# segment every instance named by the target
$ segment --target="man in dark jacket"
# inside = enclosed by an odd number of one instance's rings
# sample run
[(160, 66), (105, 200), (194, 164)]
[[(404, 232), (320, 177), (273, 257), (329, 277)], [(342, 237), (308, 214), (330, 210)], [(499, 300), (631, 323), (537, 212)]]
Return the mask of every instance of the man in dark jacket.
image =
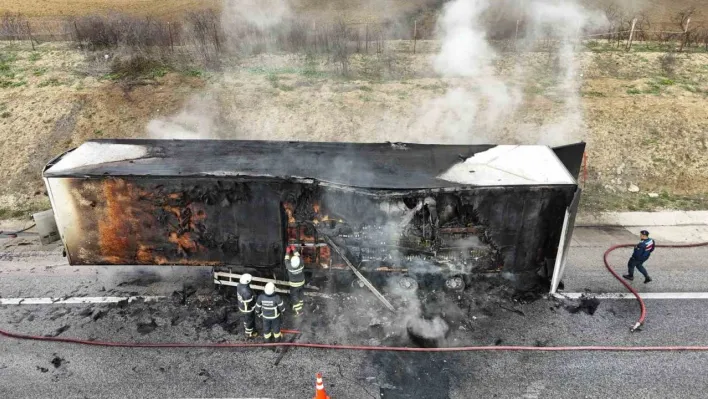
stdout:
[(256, 314), (263, 319), (263, 334), (266, 342), (271, 342), (271, 336), (276, 342), (280, 342), (281, 338), (281, 332), (280, 328), (281, 322), (281, 316), (284, 310), (284, 305), (283, 301), (279, 295), (275, 293), (275, 286), (271, 281), (265, 285), (264, 293), (260, 294), (257, 299), (255, 309)]
[(255, 337), (259, 334), (255, 331), (255, 317), (254, 313), (255, 305), (255, 297), (249, 285), (251, 281), (252, 277), (251, 275), (246, 273), (241, 276), (237, 289), (238, 307), (244, 321), (245, 335), (248, 339)]
[(649, 232), (643, 229), (640, 233), (640, 242), (635, 247), (632, 255), (628, 263), (628, 274), (622, 276), (629, 281), (633, 280), (633, 275), (635, 267), (645, 278), (645, 283), (652, 281), (652, 280), (647, 271), (643, 265), (649, 258), (655, 247), (655, 243), (653, 239), (649, 238)]

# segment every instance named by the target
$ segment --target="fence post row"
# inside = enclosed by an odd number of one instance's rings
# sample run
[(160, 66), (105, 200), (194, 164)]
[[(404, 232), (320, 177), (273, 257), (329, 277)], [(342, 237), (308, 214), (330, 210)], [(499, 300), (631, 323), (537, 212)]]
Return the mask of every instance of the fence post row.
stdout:
[(74, 21), (73, 24), (75, 29), (76, 37), (80, 49), (83, 50), (82, 41), (76, 21)]
[(34, 50), (35, 52), (35, 47), (33, 38), (31, 33), (31, 29), (29, 23), (30, 22), (26, 22), (27, 31), (29, 40), (31, 44), (33, 52)]
[(416, 52), (417, 33), (417, 20), (414, 20), (413, 40), (413, 54), (417, 53)]
[(172, 33), (171, 27), (171, 23), (169, 22), (167, 22), (168, 29), (170, 42), (170, 47), (172, 52), (174, 52), (174, 47)]
[(691, 19), (689, 18), (691, 17), (687, 18), (686, 23), (684, 27), (684, 36), (679, 49), (679, 52), (682, 52), (688, 40), (689, 33), (688, 29), (690, 21)]
[(631, 48), (633, 37), (634, 32), (636, 23), (637, 22), (637, 18), (634, 18), (632, 21), (630, 32), (627, 45), (626, 47), (626, 51), (629, 51)]

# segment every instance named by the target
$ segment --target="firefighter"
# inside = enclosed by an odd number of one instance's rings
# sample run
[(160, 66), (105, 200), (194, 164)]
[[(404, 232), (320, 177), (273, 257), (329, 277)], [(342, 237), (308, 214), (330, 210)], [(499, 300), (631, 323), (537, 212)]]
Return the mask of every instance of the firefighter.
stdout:
[(237, 294), (239, 311), (242, 314), (245, 331), (245, 336), (248, 338), (254, 338), (259, 334), (255, 330), (255, 314), (254, 316), (255, 297), (249, 285), (252, 279), (251, 275), (246, 273), (241, 276), (239, 283), (237, 286)]
[[(304, 269), (299, 253), (291, 246), (286, 250), (285, 263), (289, 278), (290, 288), (290, 293), (292, 306), (295, 316), (301, 316), (304, 304), (303, 295), (302, 293), (305, 282)], [(292, 258), (290, 255), (291, 250), (293, 253)]]
[(271, 342), (271, 337), (273, 337), (275, 342), (280, 342), (281, 338), (281, 315), (284, 310), (284, 306), (283, 301), (279, 295), (275, 293), (275, 287), (274, 283), (270, 282), (265, 285), (264, 293), (259, 295), (256, 302), (255, 311), (257, 315), (263, 319), (263, 335), (266, 342)]
[(643, 229), (640, 233), (640, 242), (635, 247), (632, 255), (628, 262), (628, 274), (622, 276), (629, 281), (632, 281), (635, 267), (645, 278), (644, 284), (651, 282), (652, 280), (647, 271), (643, 265), (649, 258), (655, 247), (655, 243), (653, 239), (649, 238), (649, 232)]

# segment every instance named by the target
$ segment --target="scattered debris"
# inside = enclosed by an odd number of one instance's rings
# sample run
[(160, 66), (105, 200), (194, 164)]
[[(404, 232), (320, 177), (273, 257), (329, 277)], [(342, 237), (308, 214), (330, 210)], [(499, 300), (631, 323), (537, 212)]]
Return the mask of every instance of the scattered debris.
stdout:
[(198, 374), (200, 376), (205, 377), (205, 378), (202, 382), (202, 383), (206, 383), (208, 381), (213, 379), (209, 372), (207, 370), (203, 369), (202, 368)]
[(157, 275), (147, 275), (131, 280), (122, 282), (117, 285), (118, 287), (129, 286), (136, 286), (145, 287), (155, 283), (161, 281), (160, 277)]
[(648, 196), (651, 198), (658, 198), (659, 196), (659, 194), (657, 193), (648, 193)]
[(580, 297), (580, 304), (576, 306), (572, 305), (565, 306), (567, 311), (574, 314), (582, 311), (590, 315), (594, 315), (600, 303), (599, 299), (592, 297), (593, 298), (587, 297)]
[(94, 308), (91, 307), (87, 308), (78, 313), (79, 316), (83, 317), (87, 317), (92, 315), (93, 313), (93, 309)]
[[(281, 361), (290, 348), (289, 346), (281, 348), (281, 349), (279, 354), (274, 362), (274, 365), (278, 365)], [(294, 334), (290, 339), (285, 342), (292, 343), (294, 342), (299, 338), (300, 334)]]
[(503, 341), (501, 338), (497, 338), (499, 339), (496, 339), (494, 343), (496, 347), (497, 346), (502, 345)]
[(432, 348), (444, 346), (444, 341), (450, 330), (448, 325), (441, 317), (437, 317), (431, 320), (420, 318), (413, 318), (408, 321), (406, 330), (411, 341), (421, 347)]
[(108, 314), (108, 312), (104, 310), (100, 310), (102, 311), (97, 311), (93, 314), (92, 318), (94, 322), (102, 318)]
[(523, 311), (505, 306), (501, 304), (499, 304), (499, 307), (510, 312), (512, 312), (518, 314), (522, 316), (525, 316), (525, 314)]
[(36, 366), (37, 367), (35, 368), (43, 373), (45, 373), (49, 371), (49, 369), (45, 367)]
[(57, 329), (51, 334), (44, 335), (47, 337), (56, 337), (58, 336), (69, 329), (70, 327), (70, 325), (65, 325), (61, 327), (60, 327)]
[(65, 360), (66, 359), (61, 358), (55, 353), (52, 355), (54, 356), (52, 360), (51, 359), (51, 363), (55, 368), (59, 368)]
[(635, 193), (639, 192), (640, 190), (638, 186), (634, 184), (630, 184), (627, 190), (630, 192)]
[(137, 326), (137, 330), (140, 334), (145, 335), (150, 333), (155, 330), (158, 326), (154, 318), (148, 323), (138, 323)]

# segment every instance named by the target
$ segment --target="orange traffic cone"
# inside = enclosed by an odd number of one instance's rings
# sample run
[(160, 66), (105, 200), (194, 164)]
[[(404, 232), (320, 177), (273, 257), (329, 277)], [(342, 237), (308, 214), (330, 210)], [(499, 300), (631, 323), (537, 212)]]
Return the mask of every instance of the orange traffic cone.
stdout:
[(316, 390), (315, 395), (312, 399), (330, 399), (330, 398), (326, 393), (325, 389), (324, 388), (322, 377), (320, 373), (316, 373)]

